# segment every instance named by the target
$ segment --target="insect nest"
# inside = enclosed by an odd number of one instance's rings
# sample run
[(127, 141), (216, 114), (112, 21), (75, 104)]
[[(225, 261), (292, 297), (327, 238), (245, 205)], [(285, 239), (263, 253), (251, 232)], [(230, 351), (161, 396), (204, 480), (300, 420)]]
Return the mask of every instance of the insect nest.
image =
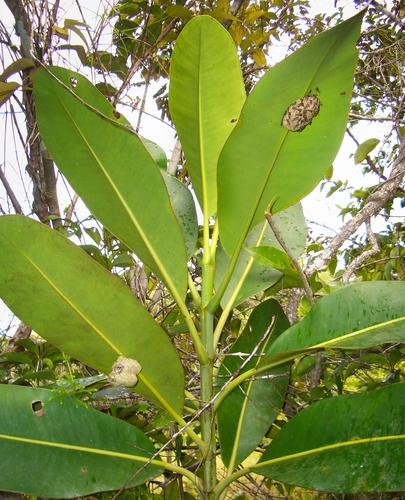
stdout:
[(138, 361), (134, 359), (119, 356), (113, 365), (111, 372), (108, 378), (111, 383), (118, 386), (132, 387), (137, 384), (138, 379), (137, 375), (138, 375), (142, 368)]
[(282, 125), (292, 132), (299, 132), (303, 130), (312, 123), (313, 118), (319, 113), (320, 107), (320, 101), (318, 97), (313, 95), (307, 95), (300, 99), (299, 99), (289, 106), (284, 115), (282, 121)]

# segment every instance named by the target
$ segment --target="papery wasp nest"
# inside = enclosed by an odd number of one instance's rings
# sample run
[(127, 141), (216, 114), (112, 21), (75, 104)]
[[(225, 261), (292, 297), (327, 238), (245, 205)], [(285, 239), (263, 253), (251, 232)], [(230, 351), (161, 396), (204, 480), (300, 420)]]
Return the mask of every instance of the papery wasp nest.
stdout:
[(113, 365), (110, 373), (108, 378), (111, 383), (117, 386), (132, 387), (137, 383), (138, 379), (137, 375), (138, 375), (142, 368), (138, 361), (134, 359), (119, 356)]
[(284, 115), (282, 121), (282, 125), (292, 132), (299, 132), (312, 123), (313, 118), (319, 113), (320, 107), (320, 101), (318, 97), (314, 95), (307, 95), (300, 99), (299, 99), (289, 106)]

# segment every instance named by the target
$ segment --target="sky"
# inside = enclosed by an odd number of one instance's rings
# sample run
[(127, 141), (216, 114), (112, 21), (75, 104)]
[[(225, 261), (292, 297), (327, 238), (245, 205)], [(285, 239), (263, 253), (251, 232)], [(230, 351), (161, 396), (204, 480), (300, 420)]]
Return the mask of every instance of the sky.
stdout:
[[(325, 197), (326, 188), (323, 192), (318, 187), (303, 200), (304, 213), (314, 235), (333, 235), (342, 224), (338, 206), (345, 206), (349, 201), (348, 192), (336, 193), (330, 198)], [(6, 134), (0, 144), (0, 165), (4, 165), (9, 179), (20, 200), (25, 199), (25, 209), (28, 214), (31, 186), (23, 184), (21, 173), (25, 168), (24, 153), (14, 139), (15, 132), (9, 116), (5, 114), (3, 106), (0, 113), (0, 130), (6, 130)], [(146, 105), (147, 114), (143, 115), (140, 131), (141, 135), (157, 143), (165, 149), (169, 158), (175, 141), (175, 132), (170, 125), (159, 120), (160, 114), (155, 105), (152, 95), (159, 85), (154, 84), (150, 90)], [(361, 165), (355, 165), (352, 157), (357, 147), (347, 135), (334, 162), (334, 180), (348, 180), (350, 186), (358, 187), (378, 182), (376, 177), (364, 176)], [(389, 132), (389, 125), (379, 122), (367, 122), (367, 124), (361, 123), (353, 129), (353, 133), (359, 142), (374, 137), (383, 142)], [(100, 14), (111, 2), (95, 0), (86, 0), (86, 2), (81, 1), (84, 16), (90, 26), (94, 26)], [(75, 0), (61, 0), (61, 7), (63, 12), (61, 26), (64, 18), (82, 19)], [(282, 42), (276, 42), (269, 52), (268, 64), (273, 65), (284, 57), (286, 45)], [(311, 0), (312, 13), (331, 12), (334, 8), (334, 0)], [(7, 328), (11, 318), (9, 312), (0, 302), (0, 333)], [(0, 15), (4, 24), (12, 30), (13, 20), (4, 2), (0, 2)], [(62, 207), (69, 205), (71, 193), (64, 184), (60, 182), (59, 195)], [(343, 7), (345, 19), (356, 12), (353, 0), (346, 0), (338, 4)], [(123, 112), (132, 124), (136, 124), (139, 114), (135, 111), (128, 115), (128, 108), (122, 108)], [(380, 217), (372, 223), (375, 231), (383, 229), (387, 223)], [(2, 186), (0, 186), (0, 204), (5, 208), (9, 205)], [(109, 48), (111, 41), (111, 34), (106, 32), (101, 40)], [(405, 216), (405, 210), (397, 210), (393, 214), (397, 216)], [(89, 69), (82, 68), (79, 70), (91, 78), (91, 73)], [(71, 43), (83, 43), (74, 34)], [(81, 213), (86, 213), (85, 207), (79, 204), (77, 210)], [(0, 47), (0, 57), (7, 58), (4, 48)], [(139, 97), (142, 97), (143, 88), (139, 89)]]

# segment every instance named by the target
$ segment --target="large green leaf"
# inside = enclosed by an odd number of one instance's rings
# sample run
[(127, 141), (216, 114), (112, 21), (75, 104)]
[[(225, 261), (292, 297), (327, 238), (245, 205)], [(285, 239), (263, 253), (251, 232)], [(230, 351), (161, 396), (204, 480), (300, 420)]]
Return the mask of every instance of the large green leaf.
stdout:
[[(221, 457), (227, 468), (231, 464), (232, 469), (247, 457), (258, 445), (282, 407), (289, 380), (289, 365), (283, 365), (266, 372), (267, 378), (258, 379), (243, 383), (231, 392), (222, 402), (218, 411), (218, 427), (221, 446)], [(261, 355), (268, 352), (272, 342), (290, 325), (280, 306), (275, 300), (271, 299), (262, 303), (253, 311), (243, 332), (225, 358), (218, 372), (218, 384), (223, 385), (233, 373), (238, 372), (242, 373), (260, 364)], [(262, 343), (255, 356), (241, 369), (247, 357), (262, 340), (274, 317), (275, 323), (273, 329), (267, 339)], [(246, 356), (238, 356), (234, 353), (246, 353)]]
[[(184, 243), (179, 225), (170, 205), (167, 190), (157, 166), (141, 141), (122, 118), (119, 122), (114, 116), (112, 106), (96, 88), (83, 76), (62, 68), (52, 67), (47, 70), (40, 69), (35, 73), (34, 92), (39, 129), (46, 145), (59, 167), (96, 217), (114, 234), (130, 248), (152, 269), (164, 280), (177, 300), (185, 295), (187, 283), (187, 270)], [(89, 106), (101, 112), (96, 113)]]
[[(304, 251), (307, 234), (307, 229), (301, 204), (297, 204), (275, 215), (274, 221), (292, 253), (297, 257)], [(234, 306), (238, 305), (247, 298), (268, 288), (279, 282), (287, 284), (283, 273), (272, 268), (254, 261), (235, 299)], [(243, 249), (240, 254), (233, 274), (221, 301), (221, 306), (225, 306), (238, 286), (247, 266), (252, 262), (252, 256), (247, 250)], [(260, 236), (263, 226), (263, 222), (251, 230), (245, 242), (243, 247), (252, 247), (258, 244), (271, 246), (282, 249), (269, 226), (265, 223), (265, 230), (262, 240)], [(215, 283), (218, 289), (226, 273), (230, 260), (220, 245), (216, 256), (217, 261)]]
[(246, 97), (240, 65), (235, 45), (229, 33), (211, 16), (201, 16), (190, 21), (182, 31), (176, 42), (170, 66), (170, 82), (169, 101), (171, 116), (176, 126), (185, 154), (189, 173), (200, 204), (206, 216), (215, 214), (217, 204), (217, 164), (219, 155), (225, 142), (235, 125)]
[(154, 455), (155, 449), (151, 441), (138, 429), (124, 422), (87, 407), (71, 396), (63, 395), (47, 390), (16, 386), (0, 385), (0, 454), (2, 458), (2, 472), (0, 476), (0, 489), (53, 498), (71, 498), (101, 491), (117, 489), (138, 485), (160, 474), (162, 470), (154, 465), (146, 465), (147, 461)]
[(112, 365), (120, 355), (137, 360), (142, 368), (135, 390), (163, 406), (181, 413), (183, 402), (183, 370), (176, 352), (166, 334), (141, 305), (120, 279), (112, 275), (79, 248), (58, 233), (39, 223), (22, 216), (1, 216), (0, 221), (0, 296), (15, 314), (47, 340), (72, 356), (106, 374), (110, 374)]
[(283, 427), (272, 442), (258, 464), (250, 469), (256, 472), (280, 481), (316, 490), (350, 493), (373, 491), (392, 491), (405, 489), (405, 384), (395, 384), (382, 389), (362, 394), (339, 396), (321, 401), (305, 409)]
[[(218, 211), (221, 242), (227, 253), (231, 256), (242, 244), (250, 228), (264, 217), (264, 213), (270, 203), (273, 214), (295, 203), (311, 191), (322, 178), (335, 157), (345, 132), (352, 90), (353, 76), (357, 57), (356, 44), (363, 14), (359, 14), (312, 39), (302, 48), (269, 70), (256, 86), (248, 98), (236, 126), (225, 145), (218, 162)], [(317, 96), (320, 101), (320, 112), (305, 129), (299, 132), (289, 131), (282, 123), (284, 115), (291, 104), (307, 95)]]
[(341, 348), (358, 349), (365, 348), (384, 343), (405, 341), (405, 282), (382, 282), (375, 281), (351, 284), (319, 300), (303, 320), (290, 328), (273, 343), (270, 350), (271, 355), (278, 353), (284, 353), (309, 349), (337, 347)]

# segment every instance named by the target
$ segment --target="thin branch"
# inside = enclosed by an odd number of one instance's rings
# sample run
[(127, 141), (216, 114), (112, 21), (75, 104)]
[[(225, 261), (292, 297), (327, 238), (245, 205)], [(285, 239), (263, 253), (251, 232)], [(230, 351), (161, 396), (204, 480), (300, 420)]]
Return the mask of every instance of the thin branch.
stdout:
[(23, 214), (23, 212), (21, 206), (18, 201), (4, 173), (0, 166), (0, 179), (11, 202), (13, 206), (14, 210), (16, 214)]
[(361, 254), (351, 261), (349, 265), (346, 269), (343, 275), (342, 280), (344, 284), (347, 284), (351, 276), (356, 270), (360, 268), (363, 263), (369, 258), (375, 255), (379, 252), (379, 247), (378, 242), (375, 235), (372, 230), (370, 218), (366, 223), (369, 243), (371, 244), (371, 248)]

